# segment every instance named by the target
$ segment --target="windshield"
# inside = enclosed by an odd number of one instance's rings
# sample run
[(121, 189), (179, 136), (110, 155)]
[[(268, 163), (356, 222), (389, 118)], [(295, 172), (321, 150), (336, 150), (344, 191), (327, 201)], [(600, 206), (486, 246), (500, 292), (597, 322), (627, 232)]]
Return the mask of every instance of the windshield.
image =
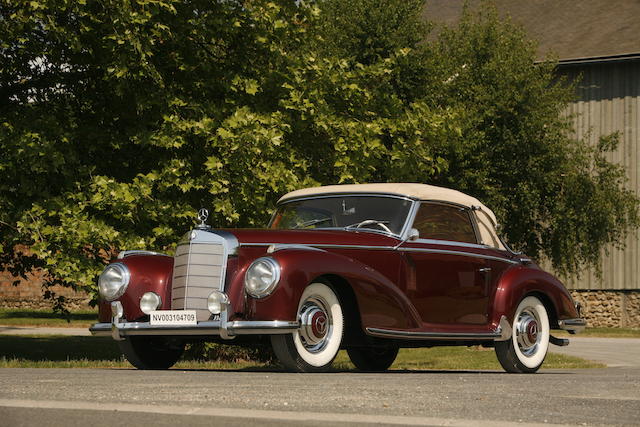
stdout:
[(300, 229), (357, 227), (400, 235), (407, 218), (412, 202), (411, 200), (389, 196), (351, 195), (349, 196), (335, 196), (321, 197), (289, 202), (279, 206), (270, 224), (271, 229)]

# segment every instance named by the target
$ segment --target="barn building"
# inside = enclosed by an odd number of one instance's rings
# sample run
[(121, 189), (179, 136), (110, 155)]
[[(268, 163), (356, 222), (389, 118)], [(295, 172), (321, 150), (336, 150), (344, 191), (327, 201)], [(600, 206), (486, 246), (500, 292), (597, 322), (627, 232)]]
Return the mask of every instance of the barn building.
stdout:
[[(576, 2), (549, 0), (495, 0), (495, 4), (501, 16), (511, 18), (512, 22), (522, 26), (530, 37), (539, 43), (538, 57), (542, 60), (550, 53), (559, 59), (557, 73), (577, 82), (576, 100), (570, 104), (567, 111), (573, 118), (573, 130), (577, 138), (587, 138), (589, 142), (595, 144), (601, 136), (619, 132), (621, 145), (608, 159), (626, 167), (629, 179), (628, 186), (640, 196), (640, 148), (640, 0), (583, 0)], [(591, 326), (617, 326), (640, 327), (640, 233), (632, 233), (627, 236), (625, 250), (609, 249), (602, 262), (602, 279), (590, 270), (566, 281), (575, 298), (582, 302)], [(458, 20), (464, 5), (464, 0), (427, 0), (425, 18), (438, 24), (453, 25)], [(479, 1), (470, 1), (471, 7), (478, 7)]]

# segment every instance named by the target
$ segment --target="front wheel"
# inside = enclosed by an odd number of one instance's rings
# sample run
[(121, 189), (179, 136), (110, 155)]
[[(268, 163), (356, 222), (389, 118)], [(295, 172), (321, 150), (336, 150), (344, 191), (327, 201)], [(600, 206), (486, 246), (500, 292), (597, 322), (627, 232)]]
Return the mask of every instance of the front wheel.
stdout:
[(184, 343), (173, 341), (163, 337), (131, 336), (122, 341), (118, 341), (119, 346), (126, 359), (136, 368), (144, 370), (161, 370), (168, 369), (176, 363), (183, 353), (184, 349)]
[(347, 350), (349, 356), (352, 362), (358, 370), (372, 372), (379, 372), (387, 370), (392, 365), (396, 358), (398, 353), (398, 347), (354, 347)]
[(511, 373), (534, 373), (540, 368), (546, 356), (549, 344), (550, 329), (547, 311), (541, 301), (532, 295), (523, 299), (517, 307), (512, 326), (512, 336), (510, 340), (495, 342), (495, 349), (497, 357), (504, 370)]
[(336, 294), (329, 286), (323, 283), (313, 283), (304, 290), (298, 306), (298, 318), (300, 322), (300, 329), (293, 334), (279, 335), (271, 335), (271, 341), (274, 352), (282, 365), (288, 370), (296, 372), (321, 372), (329, 369), (341, 346), (344, 329), (343, 311), (339, 300)]

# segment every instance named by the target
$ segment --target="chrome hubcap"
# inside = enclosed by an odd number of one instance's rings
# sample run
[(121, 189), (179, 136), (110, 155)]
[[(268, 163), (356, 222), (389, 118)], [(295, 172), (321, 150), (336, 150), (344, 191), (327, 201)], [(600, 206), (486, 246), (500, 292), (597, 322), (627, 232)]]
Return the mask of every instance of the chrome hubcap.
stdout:
[(299, 316), (301, 326), (299, 332), (301, 341), (307, 351), (314, 353), (321, 352), (326, 346), (332, 333), (333, 324), (330, 311), (327, 304), (323, 299), (314, 296), (309, 298), (301, 305)]
[(526, 356), (531, 356), (536, 353), (541, 337), (539, 329), (539, 320), (535, 312), (529, 308), (525, 308), (519, 315), (515, 325), (516, 338), (520, 351)]

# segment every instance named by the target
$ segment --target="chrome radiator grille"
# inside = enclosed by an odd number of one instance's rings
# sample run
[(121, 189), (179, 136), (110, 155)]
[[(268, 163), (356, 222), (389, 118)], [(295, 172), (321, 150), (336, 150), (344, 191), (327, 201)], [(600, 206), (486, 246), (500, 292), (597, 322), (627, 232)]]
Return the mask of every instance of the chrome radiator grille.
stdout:
[(196, 310), (198, 322), (209, 319), (210, 313), (207, 308), (207, 299), (212, 290), (216, 289), (224, 291), (224, 287), (227, 258), (227, 251), (223, 239), (215, 234), (198, 232), (190, 241), (182, 243), (177, 247), (174, 259), (174, 263), (172, 287), (172, 310), (187, 309)]

